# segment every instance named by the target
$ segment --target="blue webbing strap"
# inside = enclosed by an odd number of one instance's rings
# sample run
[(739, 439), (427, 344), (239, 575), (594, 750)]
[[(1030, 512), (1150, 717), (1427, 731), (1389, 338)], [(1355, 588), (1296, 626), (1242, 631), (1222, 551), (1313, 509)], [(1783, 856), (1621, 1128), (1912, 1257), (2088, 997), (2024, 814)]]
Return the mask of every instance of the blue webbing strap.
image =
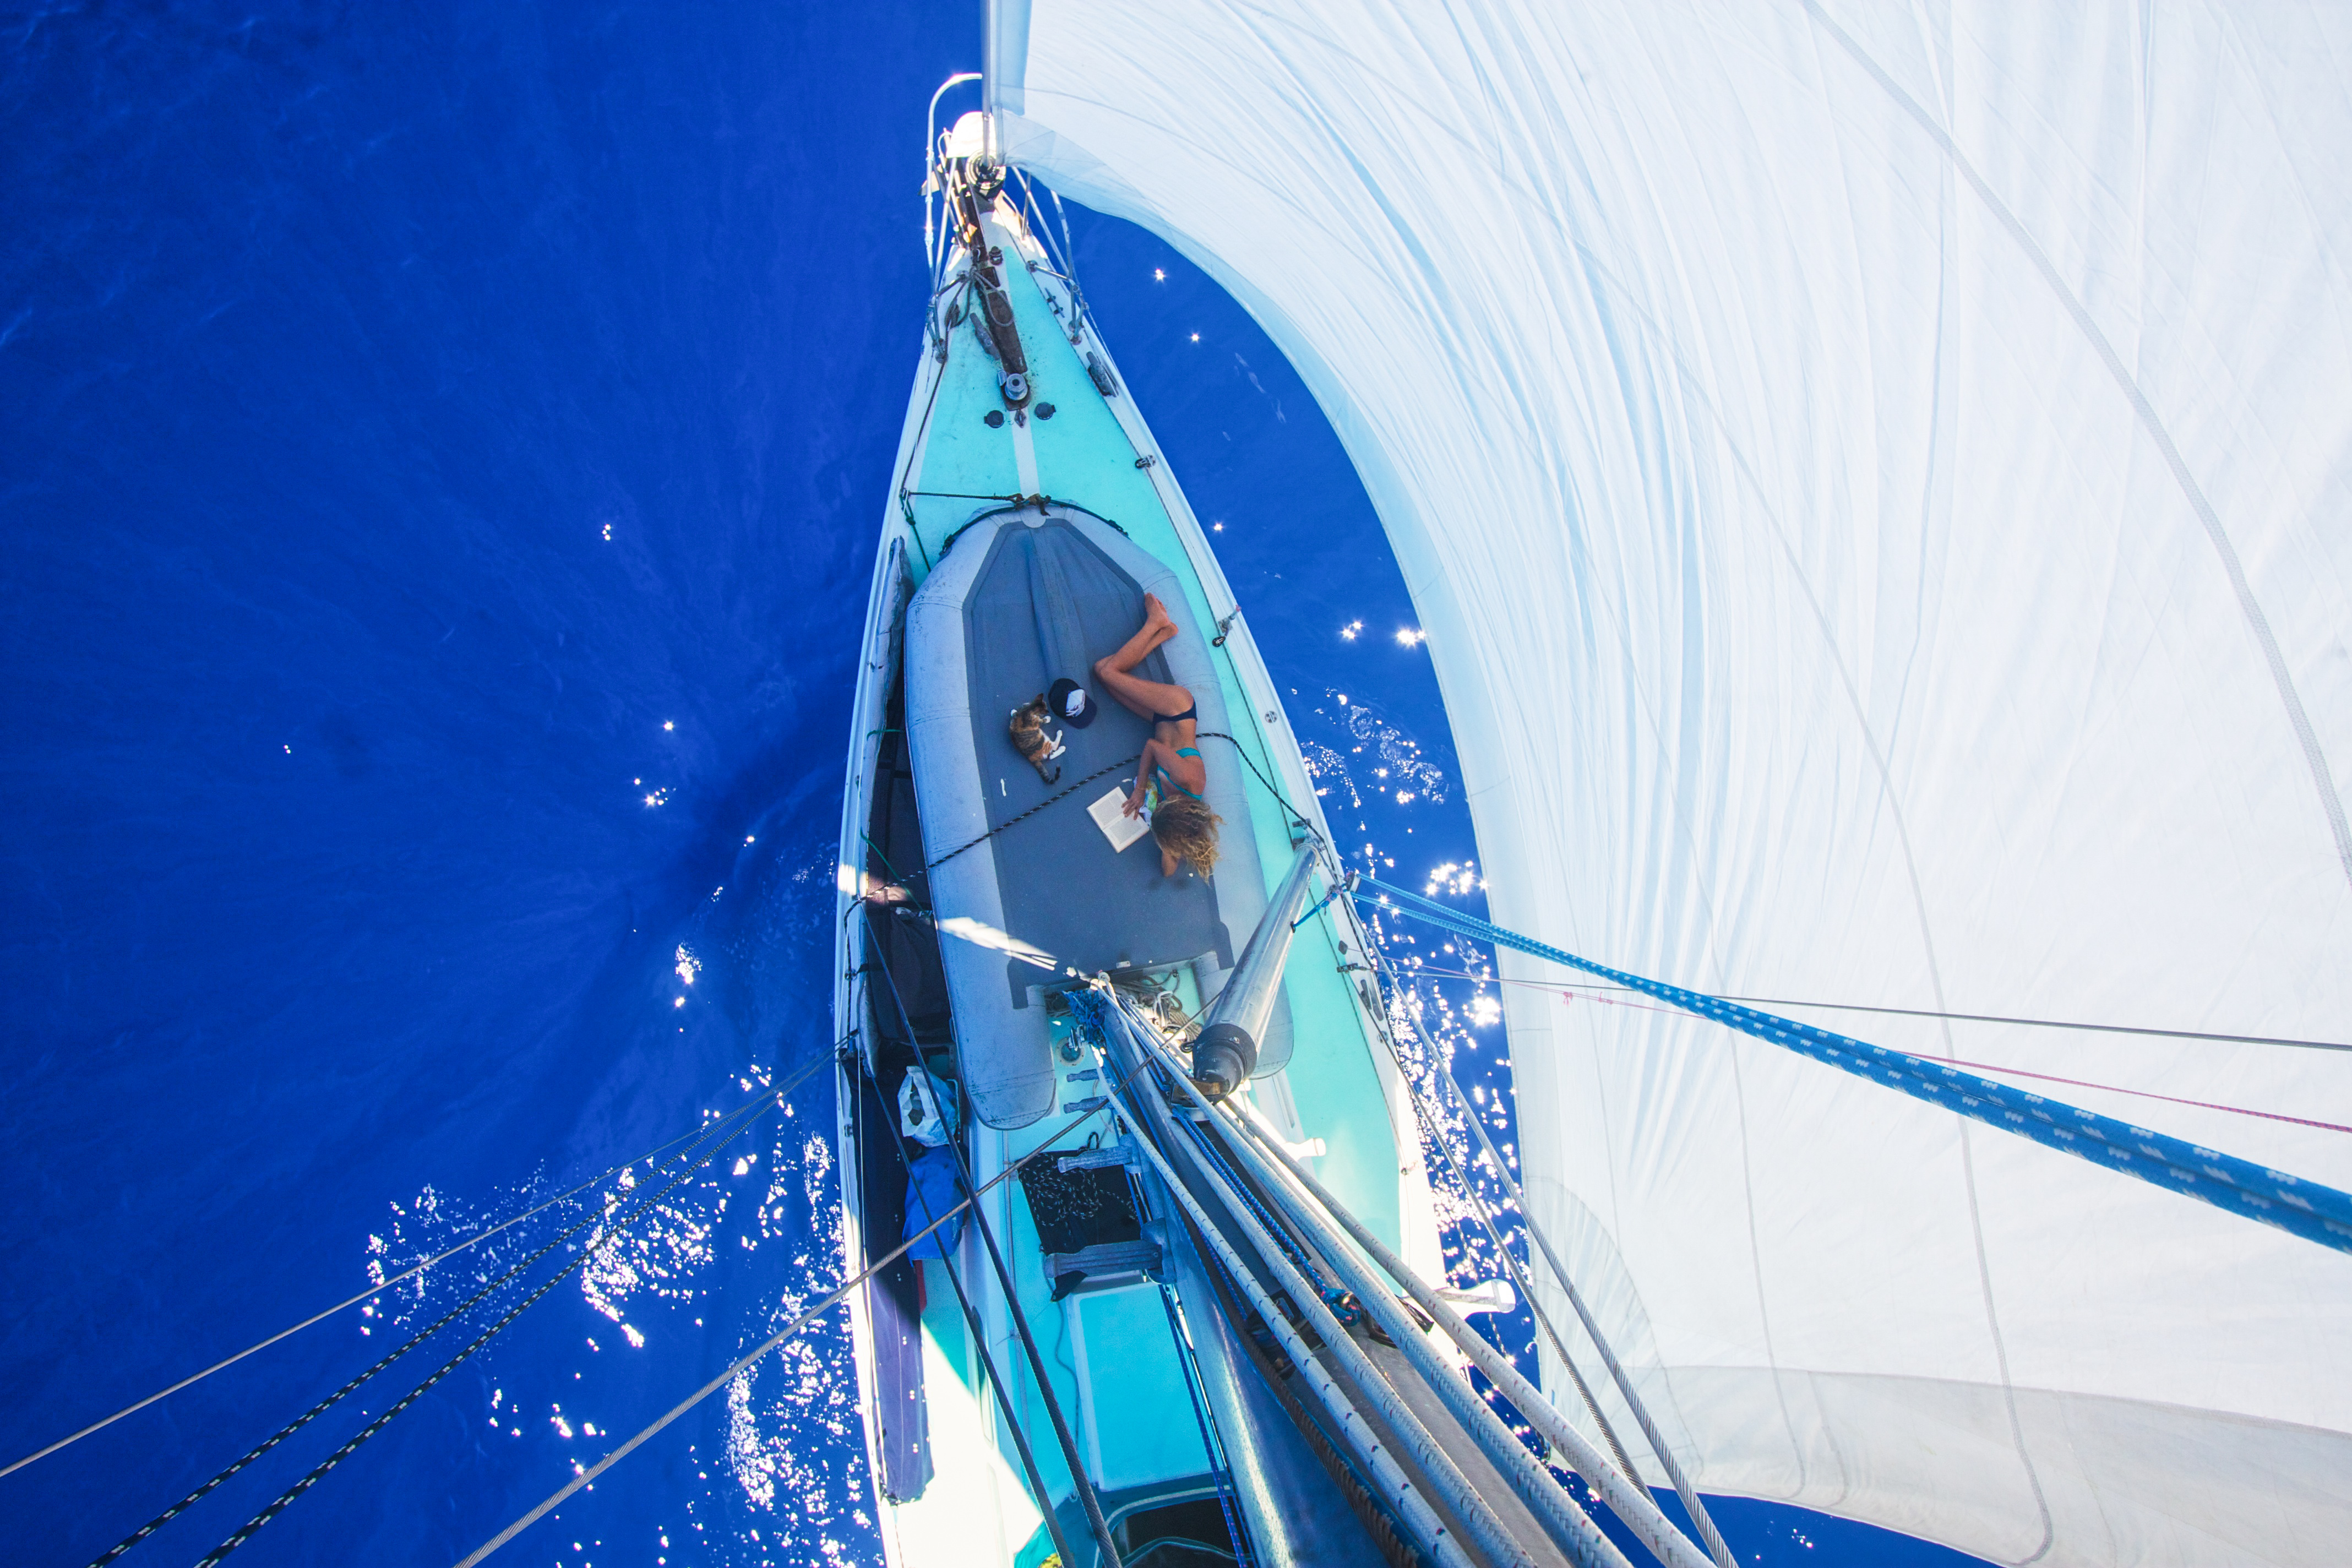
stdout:
[(2352, 1194), (1923, 1058), (1601, 965), (1367, 877), (1360, 886), (1381, 907), (1476, 940), (1520, 951), (1603, 978), (1973, 1120), (2284, 1230), (2336, 1250), (2352, 1252)]

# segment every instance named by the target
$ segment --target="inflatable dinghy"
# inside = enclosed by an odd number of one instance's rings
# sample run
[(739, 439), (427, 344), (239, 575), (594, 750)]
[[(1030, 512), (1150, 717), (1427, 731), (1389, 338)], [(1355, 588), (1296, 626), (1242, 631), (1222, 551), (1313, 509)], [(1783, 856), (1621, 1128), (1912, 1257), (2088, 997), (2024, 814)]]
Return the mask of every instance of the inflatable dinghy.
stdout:
[[(907, 622), (906, 716), (935, 910), (1005, 932), (1056, 959), (1058, 976), (1183, 970), (1181, 995), (1213, 998), (1265, 906), (1267, 878), (1250, 832), (1226, 832), (1214, 877), (1163, 873), (1153, 838), (1116, 846), (1088, 809), (1129, 789), (1150, 722), (1094, 691), (1095, 717), (1084, 727), (1058, 722), (1060, 783), (1049, 786), (1010, 740), (1009, 715), (1064, 680), (1087, 688), (1094, 658), (1117, 650), (1143, 621), (1146, 593), (1175, 605), (1186, 598), (1179, 576), (1105, 521), (1069, 505), (1049, 503), (988, 513), (964, 528), (915, 598)], [(1057, 979), (1031, 961), (958, 940), (942, 952), (961, 1079), (979, 1119), (995, 1128), (1024, 1127), (1053, 1111), (1057, 1068), (1041, 996)], [(1250, 814), (1223, 698), (1198, 627), (1180, 625), (1179, 634), (1147, 657), (1138, 674), (1194, 692), (1203, 752), (1214, 753), (1203, 797), (1223, 824), (1246, 826)], [(1291, 1057), (1286, 1005), (1259, 1047), (1258, 1071), (1279, 1071)]]

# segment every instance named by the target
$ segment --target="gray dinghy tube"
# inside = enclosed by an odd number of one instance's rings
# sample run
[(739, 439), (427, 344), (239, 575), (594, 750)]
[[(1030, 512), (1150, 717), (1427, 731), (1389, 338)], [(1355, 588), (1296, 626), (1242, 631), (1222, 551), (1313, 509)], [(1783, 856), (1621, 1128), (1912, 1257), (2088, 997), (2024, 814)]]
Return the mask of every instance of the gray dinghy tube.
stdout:
[[(935, 914), (971, 919), (1052, 953), (1079, 973), (1190, 965), (1204, 998), (1223, 990), (1244, 934), (1256, 928), (1267, 903), (1245, 767), (1220, 734), (1250, 736), (1247, 711), (1232, 712), (1184, 578), (1103, 519), (1071, 505), (1032, 502), (982, 514), (961, 531), (914, 596), (908, 611), (905, 660), (906, 721)], [(1095, 694), (1101, 710), (1086, 726), (1058, 725), (1067, 748), (1057, 784), (1047, 785), (1006, 738), (1007, 712), (1066, 674), (1090, 687), (1090, 662), (1133, 634), (1146, 593), (1159, 595), (1177, 617), (1181, 631), (1150, 657), (1165, 679), (1193, 692), (1209, 775), (1204, 798), (1223, 824), (1214, 879), (1163, 878), (1150, 841), (1119, 854), (1087, 816), (1088, 802), (1129, 773), (1150, 724)], [(950, 942), (941, 952), (961, 1072), (979, 1121), (1000, 1130), (1027, 1126), (1055, 1110), (1058, 1075), (1036, 969), (971, 942)], [(1261, 1031), (1253, 1030), (1261, 1076), (1288, 1061), (1294, 1036), (1279, 993)], [(1066, 798), (1051, 798), (1100, 769), (1107, 776)]]

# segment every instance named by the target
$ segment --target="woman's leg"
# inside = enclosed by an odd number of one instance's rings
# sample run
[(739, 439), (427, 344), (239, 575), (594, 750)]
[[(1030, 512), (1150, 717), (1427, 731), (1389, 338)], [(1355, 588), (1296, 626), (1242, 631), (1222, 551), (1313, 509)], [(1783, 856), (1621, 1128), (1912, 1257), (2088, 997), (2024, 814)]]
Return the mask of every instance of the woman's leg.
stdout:
[(1155, 648), (1176, 634), (1177, 627), (1156, 595), (1146, 594), (1145, 598), (1146, 616), (1139, 629), (1118, 652), (1096, 662), (1098, 668), (1106, 664), (1122, 673), (1129, 671)]
[(1157, 714), (1179, 714), (1194, 705), (1191, 692), (1183, 687), (1146, 680), (1130, 673), (1152, 650), (1176, 634), (1176, 626), (1156, 596), (1146, 595), (1146, 621), (1117, 653), (1097, 660), (1092, 668), (1097, 679), (1109, 693), (1129, 710), (1148, 718)]
[(1193, 697), (1187, 688), (1143, 679), (1114, 666), (1110, 658), (1097, 659), (1093, 669), (1101, 687), (1129, 710), (1148, 719), (1160, 715), (1171, 716), (1183, 713), (1193, 706)]

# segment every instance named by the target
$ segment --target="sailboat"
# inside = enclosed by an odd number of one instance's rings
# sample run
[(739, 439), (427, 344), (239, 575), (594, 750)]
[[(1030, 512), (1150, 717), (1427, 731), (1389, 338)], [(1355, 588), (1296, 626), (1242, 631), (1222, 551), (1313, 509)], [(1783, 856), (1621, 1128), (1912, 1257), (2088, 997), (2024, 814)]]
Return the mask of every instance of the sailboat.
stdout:
[[(870, 599), (842, 833), (837, 1094), (853, 1331), (882, 1533), (895, 1563), (1622, 1562), (1576, 1501), (1463, 1375), (1472, 1356), (1517, 1377), (1463, 1316), (1514, 1304), (1510, 1282), (1448, 1283), (1413, 1100), (1374, 950), (1281, 702), (1202, 532), (1120, 378), (1034, 190), (992, 152), (988, 116), (973, 111), (934, 142), (936, 283)], [(1097, 661), (1155, 624), (1132, 670), (1181, 694), (1205, 779), (1195, 794), (1164, 771), (1150, 824), (1122, 809), (1176, 716), (1125, 710)], [(1160, 847), (1160, 812), (1192, 795), (1220, 821), (1213, 871)], [(1608, 1476), (1639, 1527), (1689, 1550), (1624, 1471)], [(1413, 1282), (1417, 1299), (1371, 1280), (1373, 1258)]]
[[(875, 1479), (893, 1560), (1607, 1561), (1454, 1395), (1469, 1340), (1439, 1264), (1410, 1086), (1397, 1071), (1415, 979), (1372, 928), (1423, 918), (1492, 943), (1507, 1004), (1523, 1168), (1486, 1150), (1536, 1244), (1509, 1282), (1541, 1316), (1540, 1379), (1506, 1400), (1664, 1562), (1725, 1560), (1699, 1491), (1790, 1500), (2017, 1563), (2331, 1563), (2352, 1529), (2348, 1133), (2352, 539), (2344, 532), (2347, 336), (2341, 21), (2318, 13), (1921, 17), (1803, 1), (1776, 9), (1314, 5), (1281, 18), (1201, 5), (991, 7), (984, 108), (932, 145), (938, 279), (875, 582), (844, 832), (841, 1095), (856, 1269), (928, 1230), (889, 1206), (932, 1118), (972, 1226), (856, 1305)], [(1485, 914), (1372, 884), (1329, 842), (1240, 614), (1094, 326), (1045, 213), (1064, 196), (1150, 226), (1223, 282), (1292, 359), (1349, 449), (1404, 569), (1448, 704), (1487, 877)], [(1118, 853), (1052, 784), (1009, 750), (972, 662), (1006, 546), (1060, 528), (1174, 611), (1187, 688), (1221, 700), (1207, 761), (1230, 834), (1256, 850), (1213, 879), (1222, 942), (1155, 943), (1077, 912)], [(1247, 1070), (1213, 1058), (1220, 997), (1280, 996), (1240, 1026), (1279, 1042)], [(1067, 1230), (1039, 1163), (1093, 1185), (1122, 1241)], [(1075, 679), (1031, 595), (1023, 681)], [(1650, 1487), (1693, 1502), (1687, 1535), (1643, 1512)], [(1090, 735), (1059, 761), (1068, 780), (1111, 762)]]
[[(1291, 1537), (1362, 1529), (1334, 1496), (1275, 1497), (1267, 1488), (1334, 1485), (1260, 1380), (1249, 1310), (1149, 1157), (1139, 1104), (1171, 1116), (1165, 1063), (1183, 1058), (1182, 1084), (1239, 1106), (1420, 1269), (1444, 1277), (1430, 1189), (1360, 924), (1284, 707), (1201, 528), (1124, 383), (1032, 189), (990, 152), (987, 116), (972, 112), (934, 142), (935, 288), (873, 584), (843, 822), (839, 1103), (849, 1274), (922, 1237), (850, 1300), (882, 1530), (894, 1563), (1140, 1561), (1292, 1560)], [(1211, 876), (1171, 864), (1118, 812), (1154, 725), (1115, 703), (1091, 669), (1144, 621), (1149, 595), (1174, 626), (1141, 669), (1189, 691), (1221, 847)], [(1038, 763), (1023, 756), (1011, 721), (1048, 695)], [(1115, 1059), (1110, 1035), (1159, 1056)]]

